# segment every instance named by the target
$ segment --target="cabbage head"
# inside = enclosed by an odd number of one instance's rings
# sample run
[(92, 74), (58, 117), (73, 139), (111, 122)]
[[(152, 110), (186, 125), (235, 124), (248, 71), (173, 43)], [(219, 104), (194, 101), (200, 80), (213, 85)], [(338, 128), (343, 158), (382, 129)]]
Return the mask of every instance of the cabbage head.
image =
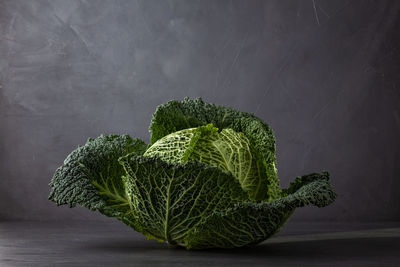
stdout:
[(281, 189), (277, 175), (276, 162), (275, 139), (271, 128), (264, 122), (252, 114), (236, 110), (232, 108), (206, 103), (200, 99), (186, 98), (182, 101), (171, 101), (158, 107), (153, 116), (150, 126), (151, 139), (150, 144), (145, 144), (142, 140), (125, 135), (102, 135), (94, 139), (89, 138), (86, 144), (73, 151), (56, 171), (50, 183), (51, 190), (49, 198), (58, 205), (67, 204), (71, 207), (79, 205), (98, 211), (107, 216), (117, 218), (148, 238), (191, 249), (217, 248), (231, 248), (251, 245), (260, 243), (279, 231), (296, 208), (311, 204), (321, 208), (333, 202), (336, 195), (329, 181), (329, 176), (327, 172), (309, 174), (295, 179), (287, 189)]

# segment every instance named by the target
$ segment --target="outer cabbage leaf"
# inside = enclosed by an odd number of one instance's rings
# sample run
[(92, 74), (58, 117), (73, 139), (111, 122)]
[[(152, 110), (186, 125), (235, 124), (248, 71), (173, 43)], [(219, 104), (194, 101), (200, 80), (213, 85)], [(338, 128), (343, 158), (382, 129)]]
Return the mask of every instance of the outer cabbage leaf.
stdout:
[(224, 211), (217, 211), (205, 219), (188, 233), (183, 244), (188, 248), (199, 249), (216, 247), (225, 248), (239, 247), (258, 243), (263, 241), (280, 230), (283, 225), (296, 208), (311, 204), (319, 207), (323, 207), (330, 204), (335, 200), (336, 196), (330, 183), (328, 172), (320, 174), (315, 173), (298, 178), (291, 185), (286, 191), (288, 195), (272, 202), (263, 202), (259, 203), (247, 202), (239, 203)]
[(281, 191), (276, 169), (275, 140), (272, 130), (268, 125), (254, 115), (246, 112), (239, 111), (229, 107), (218, 106), (210, 103), (205, 103), (201, 98), (193, 99), (186, 98), (182, 101), (171, 100), (165, 104), (159, 106), (154, 113), (149, 129), (151, 133), (151, 145), (161, 138), (167, 135), (183, 129), (193, 128), (211, 123), (221, 130), (229, 127), (237, 132), (243, 132), (255, 148), (263, 156), (263, 164), (267, 174), (268, 191), (265, 199), (272, 200), (280, 197)]
[(220, 132), (211, 123), (210, 125), (186, 129), (172, 133), (156, 141), (144, 154), (144, 156), (156, 156), (168, 162), (179, 163), (193, 160), (202, 162), (212, 166), (216, 166), (225, 171), (231, 172), (239, 181), (243, 189), (248, 192), (251, 199), (256, 200), (262, 200), (266, 198), (268, 187), (268, 178), (263, 159), (259, 152), (254, 148), (246, 136), (242, 133), (235, 132), (233, 129), (225, 128)]
[(68, 204), (71, 208), (78, 204), (92, 210), (97, 210), (108, 216), (117, 218), (136, 229), (140, 229), (133, 220), (122, 177), (124, 173), (123, 167), (118, 163), (118, 158), (129, 153), (142, 155), (146, 148), (146, 144), (139, 139), (133, 139), (127, 135), (102, 135), (95, 139), (89, 139), (85, 145), (74, 150), (66, 159), (63, 165), (57, 169), (50, 184), (51, 188), (49, 199), (55, 202), (59, 205)]
[(225, 210), (234, 204), (249, 200), (248, 195), (244, 192), (236, 179), (229, 173), (200, 162), (189, 162), (181, 164), (169, 163), (156, 157), (148, 157), (128, 155), (119, 159), (127, 174), (124, 178), (133, 212), (136, 221), (140, 223), (143, 227), (140, 231), (149, 238), (154, 238), (160, 240), (166, 240), (171, 244), (184, 245), (184, 241), (188, 232), (195, 227), (204, 218), (219, 210)]

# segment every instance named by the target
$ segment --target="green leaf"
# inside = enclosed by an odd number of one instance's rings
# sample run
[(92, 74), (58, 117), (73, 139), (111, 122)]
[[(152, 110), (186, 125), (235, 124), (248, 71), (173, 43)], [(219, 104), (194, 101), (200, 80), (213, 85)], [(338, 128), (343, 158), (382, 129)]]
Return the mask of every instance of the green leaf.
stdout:
[(264, 200), (268, 191), (268, 179), (267, 174), (262, 156), (258, 152), (244, 134), (236, 132), (232, 129), (226, 128), (219, 132), (211, 123), (206, 126), (202, 126), (195, 128), (185, 129), (168, 135), (160, 139), (149, 148), (144, 154), (144, 156), (156, 156), (166, 161), (174, 163), (179, 163), (187, 161), (199, 161), (209, 165), (218, 167), (224, 171), (229, 171), (236, 177), (245, 191), (249, 193), (250, 198), (256, 200)]
[(68, 204), (71, 208), (78, 204), (93, 210), (97, 210), (106, 215), (111, 217), (115, 217), (132, 226), (137, 228), (134, 224), (122, 177), (124, 173), (122, 166), (118, 163), (118, 158), (129, 153), (134, 153), (140, 155), (146, 150), (146, 144), (139, 139), (133, 139), (127, 135), (102, 135), (95, 139), (89, 139), (85, 145), (74, 150), (66, 159), (63, 165), (57, 169), (50, 184), (51, 188), (49, 199), (60, 205)]
[(283, 225), (296, 208), (311, 204), (319, 207), (323, 207), (330, 204), (335, 200), (336, 196), (330, 183), (328, 172), (320, 174), (310, 174), (297, 179), (288, 190), (291, 194), (271, 202), (263, 202), (259, 203), (245, 202), (239, 203), (224, 211), (217, 211), (205, 219), (188, 233), (183, 244), (188, 248), (197, 249), (216, 247), (227, 248), (239, 247), (258, 243), (263, 241), (281, 229)]
[(199, 98), (195, 99), (186, 98), (182, 101), (178, 101), (174, 100), (159, 106), (153, 116), (149, 129), (151, 133), (151, 145), (163, 137), (167, 135), (183, 129), (193, 128), (211, 123), (221, 130), (226, 128), (230, 128), (237, 132), (242, 132), (250, 141), (252, 145), (261, 155), (263, 159), (262, 163), (267, 174), (268, 191), (265, 199), (272, 200), (280, 197), (281, 193), (279, 181), (277, 176), (275, 148), (275, 139), (271, 128), (264, 122), (252, 114), (236, 110), (230, 107), (219, 106), (205, 102)]
[(248, 196), (241, 188), (239, 183), (230, 173), (222, 171), (218, 168), (209, 166), (199, 162), (188, 162), (183, 164), (169, 163), (158, 158), (128, 155), (119, 159), (127, 174), (124, 178), (127, 185), (127, 190), (135, 219), (143, 226), (142, 233), (149, 237), (153, 236), (157, 239), (166, 240), (172, 244), (182, 244), (188, 231), (195, 227), (201, 220), (218, 210), (224, 210), (233, 204), (248, 200)]

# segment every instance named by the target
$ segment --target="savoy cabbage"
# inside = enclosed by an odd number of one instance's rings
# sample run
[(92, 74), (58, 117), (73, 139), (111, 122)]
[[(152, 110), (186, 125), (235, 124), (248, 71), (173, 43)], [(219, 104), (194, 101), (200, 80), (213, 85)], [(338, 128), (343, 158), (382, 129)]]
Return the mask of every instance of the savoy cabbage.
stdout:
[(329, 181), (328, 172), (315, 173), (296, 178), (286, 190), (280, 188), (276, 167), (275, 139), (272, 131), (268, 125), (254, 115), (229, 108), (203, 102), (200, 98), (186, 99), (182, 101), (171, 101), (158, 107), (153, 116), (150, 127), (151, 141), (147, 146), (141, 139), (134, 139), (126, 135), (102, 135), (97, 138), (88, 140), (86, 144), (73, 151), (56, 171), (50, 184), (51, 190), (49, 198), (59, 205), (67, 204), (73, 207), (77, 204), (118, 219), (150, 238), (193, 249), (211, 248), (213, 247), (230, 248), (256, 244), (266, 239), (281, 229), (283, 225), (296, 208), (311, 204), (320, 207), (328, 205), (334, 201), (336, 195)]

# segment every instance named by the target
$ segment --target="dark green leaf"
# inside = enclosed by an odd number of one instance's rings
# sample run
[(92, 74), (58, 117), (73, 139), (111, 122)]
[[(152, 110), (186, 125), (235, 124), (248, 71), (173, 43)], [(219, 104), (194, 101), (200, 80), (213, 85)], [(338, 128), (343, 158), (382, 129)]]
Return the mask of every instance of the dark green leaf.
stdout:
[(146, 145), (142, 140), (130, 138), (128, 135), (102, 135), (95, 139), (89, 139), (85, 145), (74, 150), (66, 159), (63, 165), (57, 169), (50, 184), (51, 188), (49, 199), (60, 205), (68, 204), (71, 208), (78, 204), (93, 210), (98, 210), (102, 213), (108, 216), (117, 218), (132, 226), (132, 224), (129, 204), (122, 179), (124, 172), (123, 167), (118, 163), (118, 158), (129, 153), (134, 153), (140, 155), (145, 151)]

